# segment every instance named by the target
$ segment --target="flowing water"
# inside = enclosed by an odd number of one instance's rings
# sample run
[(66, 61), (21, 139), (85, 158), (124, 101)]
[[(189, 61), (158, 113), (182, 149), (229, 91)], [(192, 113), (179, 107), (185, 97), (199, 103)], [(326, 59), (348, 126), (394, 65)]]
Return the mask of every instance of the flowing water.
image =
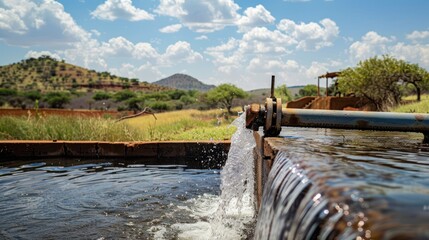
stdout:
[(263, 201), (259, 214), (255, 235), (255, 239), (429, 239), (429, 147), (421, 144), (422, 135), (418, 134), (351, 131), (312, 129), (286, 128), (282, 131), (283, 143), (280, 153), (277, 155), (264, 190)]
[(218, 170), (203, 170), (189, 169), (185, 166), (176, 165), (153, 166), (136, 163), (131, 164), (120, 160), (99, 161), (51, 160), (24, 163), (0, 163), (0, 239), (95, 239), (99, 240), (110, 239), (246, 239), (251, 238), (254, 226), (253, 191), (253, 162), (252, 151), (254, 143), (251, 131), (244, 129), (244, 116), (234, 122), (238, 129), (235, 134), (227, 162), (222, 171)]

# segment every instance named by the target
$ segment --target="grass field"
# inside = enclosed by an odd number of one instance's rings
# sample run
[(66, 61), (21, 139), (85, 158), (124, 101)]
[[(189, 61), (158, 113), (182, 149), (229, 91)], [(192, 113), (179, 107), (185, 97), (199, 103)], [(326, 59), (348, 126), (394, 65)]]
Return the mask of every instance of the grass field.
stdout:
[[(393, 112), (415, 113), (429, 113), (429, 95), (422, 95), (421, 97), (421, 101), (419, 102), (413, 102), (411, 103), (398, 106), (390, 110)], [(408, 101), (414, 101), (416, 98), (415, 94), (414, 96), (410, 96), (403, 98), (403, 100)]]
[(81, 117), (59, 116), (52, 115), (40, 116), (35, 115), (24, 117), (20, 117), (6, 116), (0, 117), (0, 140), (59, 140), (116, 141), (157, 141), (180, 140), (221, 140), (230, 139), (236, 128), (229, 126), (234, 117), (225, 118), (220, 110), (201, 111), (195, 110), (183, 110), (156, 114), (156, 119), (151, 115), (146, 115), (118, 122), (114, 119), (97, 117)]

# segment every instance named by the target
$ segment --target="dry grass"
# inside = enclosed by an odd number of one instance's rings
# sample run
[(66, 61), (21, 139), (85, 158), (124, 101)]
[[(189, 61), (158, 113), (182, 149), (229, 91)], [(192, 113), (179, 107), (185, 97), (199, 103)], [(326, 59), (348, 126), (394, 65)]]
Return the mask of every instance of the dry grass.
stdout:
[[(151, 115), (147, 115), (118, 122), (112, 119), (97, 117), (78, 117), (51, 115), (34, 115), (23, 117), (4, 116), (0, 117), (0, 139), (5, 140), (79, 140), (102, 141), (157, 141), (180, 140), (221, 140), (230, 139), (235, 129), (229, 125), (233, 118), (226, 119), (222, 117), (223, 113), (219, 110), (204, 111), (192, 110), (183, 110), (156, 114), (156, 119)], [(219, 125), (217, 117), (221, 121)]]
[(196, 110), (183, 110), (181, 111), (176, 111), (156, 114), (156, 119), (151, 115), (146, 115), (136, 118), (125, 120), (125, 123), (134, 128), (140, 130), (145, 140), (208, 140), (212, 139), (219, 140), (230, 139), (231, 136), (235, 129), (228, 127), (233, 118), (225, 119), (223, 116), (223, 112), (219, 110), (200, 111)]
[[(407, 104), (400, 105), (390, 110), (393, 112), (413, 113), (429, 113), (429, 95), (422, 95), (421, 97), (421, 101), (419, 102), (414, 102)], [(417, 96), (413, 95), (415, 96), (408, 96), (402, 99), (405, 100), (409, 100), (407, 101), (415, 100)]]

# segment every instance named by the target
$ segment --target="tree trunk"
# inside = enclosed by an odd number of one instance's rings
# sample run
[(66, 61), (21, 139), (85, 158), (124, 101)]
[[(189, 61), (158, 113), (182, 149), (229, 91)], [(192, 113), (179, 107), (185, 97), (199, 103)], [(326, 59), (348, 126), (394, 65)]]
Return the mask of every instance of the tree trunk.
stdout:
[(417, 101), (420, 102), (421, 100), (421, 90), (417, 83), (413, 82), (410, 83), (415, 87), (417, 96)]
[(231, 110), (232, 106), (230, 105), (228, 105), (227, 108), (228, 114), (231, 115), (232, 115), (232, 111)]

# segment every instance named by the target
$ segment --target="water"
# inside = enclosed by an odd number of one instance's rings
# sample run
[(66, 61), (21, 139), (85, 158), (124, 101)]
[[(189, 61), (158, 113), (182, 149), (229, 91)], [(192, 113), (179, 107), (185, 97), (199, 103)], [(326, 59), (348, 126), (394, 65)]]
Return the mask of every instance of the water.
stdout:
[(215, 170), (199, 170), (187, 169), (182, 166), (155, 167), (140, 165), (121, 166), (110, 163), (95, 163), (70, 166), (40, 166), (32, 167), (27, 165), (16, 168), (6, 167), (0, 169), (0, 239), (122, 239), (170, 239), (177, 235), (181, 232), (174, 224), (181, 223), (194, 223), (205, 216), (197, 216), (192, 208), (197, 209), (194, 199), (201, 199), (206, 202), (216, 198), (219, 194), (220, 174)]
[(429, 146), (420, 144), (421, 136), (417, 134), (287, 128), (282, 130), (283, 147), (274, 164), (264, 191), (263, 201), (255, 228), (253, 148), (255, 144), (251, 131), (244, 129), (244, 116), (234, 122), (238, 129), (232, 140), (233, 144), (226, 163), (222, 170), (198, 170), (179, 165), (152, 166), (120, 161), (40, 161), (0, 166), (0, 239), (235, 239), (382, 239), (429, 239), (427, 224), (429, 218)]
[(239, 127), (232, 140), (237, 144), (232, 145), (228, 160), (223, 170), (198, 170), (179, 165), (152, 166), (135, 163), (131, 164), (121, 161), (77, 161), (65, 160), (43, 161), (14, 164), (0, 163), (0, 239), (188, 239), (248, 239), (252, 237), (254, 225), (253, 178), (253, 161), (252, 152), (254, 141), (250, 131), (244, 129), (244, 115), (233, 123)]
[(421, 144), (422, 136), (418, 134), (351, 131), (291, 128), (284, 128), (282, 134), (284, 144), (274, 163), (264, 190), (263, 202), (259, 214), (255, 235), (255, 239), (429, 239), (428, 223), (429, 219), (429, 147)]

